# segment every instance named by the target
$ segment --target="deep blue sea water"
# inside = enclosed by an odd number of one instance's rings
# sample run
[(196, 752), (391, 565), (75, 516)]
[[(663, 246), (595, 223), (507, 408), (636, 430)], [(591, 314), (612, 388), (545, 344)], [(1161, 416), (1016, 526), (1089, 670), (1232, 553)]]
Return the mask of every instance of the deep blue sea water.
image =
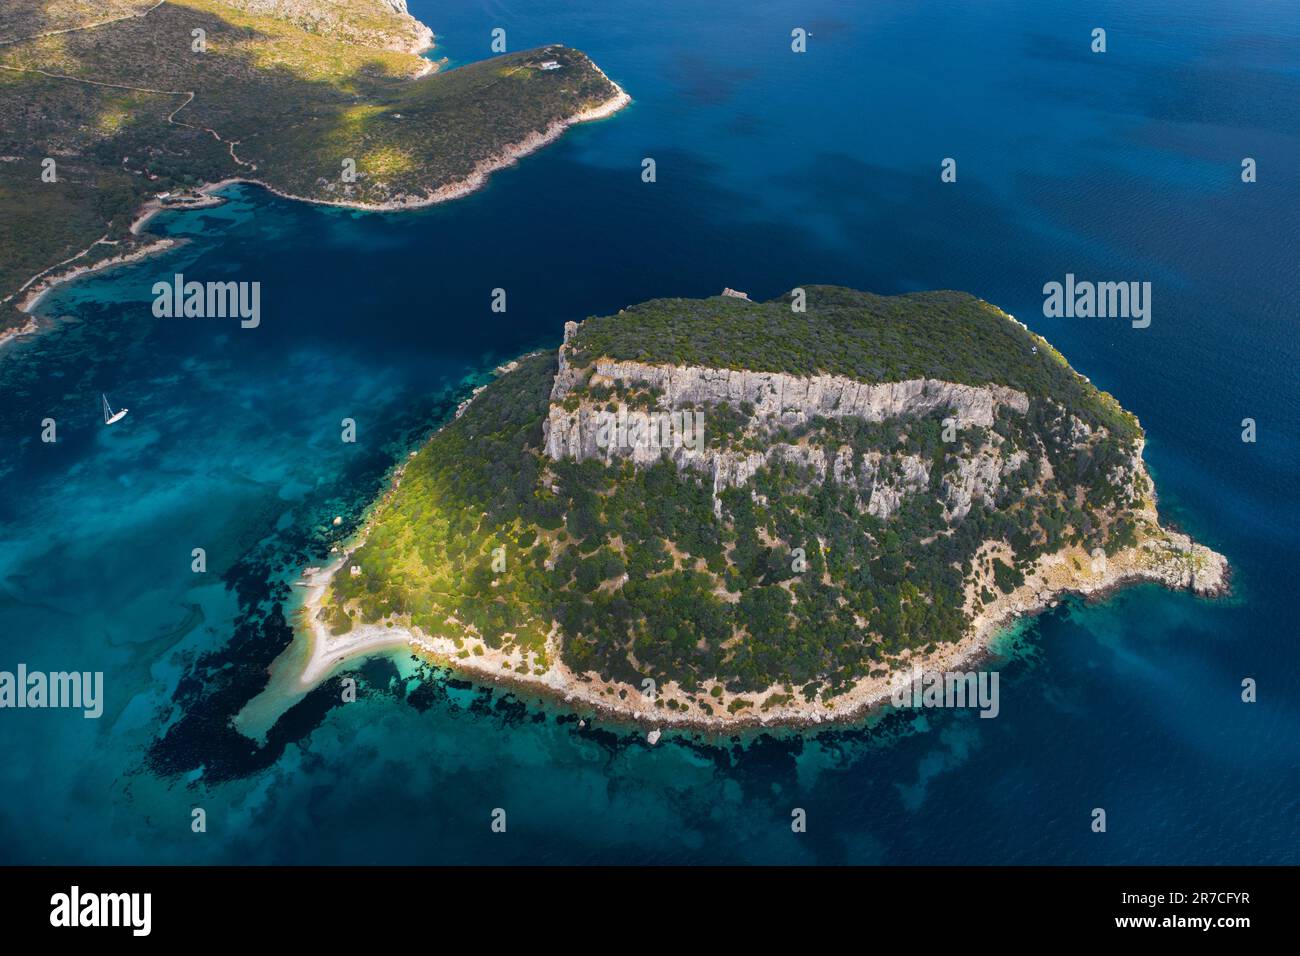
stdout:
[[(511, 50), (554, 41), (585, 49), (636, 101), (615, 118), (575, 129), (461, 202), (386, 216), (310, 207), (237, 186), (224, 207), (155, 219), (153, 231), (190, 240), (177, 251), (64, 287), (41, 305), (50, 330), (0, 350), (0, 668), (104, 670), (107, 711), (97, 722), (69, 712), (0, 711), (0, 862), (1239, 863), (1300, 861), (1300, 694), (1296, 618), (1298, 422), (1297, 235), (1300, 185), (1300, 6), (1260, 0), (1127, 3), (755, 2), (543, 0), (525, 5), (410, 0), (454, 65), (487, 56), (491, 28), (504, 26)], [(1001, 716), (912, 712), (816, 734), (709, 739), (670, 732), (652, 749), (634, 732), (424, 669), (400, 653), (358, 666), (361, 699), (342, 706), (331, 688), (308, 695), (255, 742), (230, 725), (289, 640), (295, 577), (349, 531), (397, 463), (502, 359), (559, 340), (563, 323), (659, 295), (713, 295), (728, 285), (765, 298), (804, 283), (837, 283), (883, 292), (964, 288), (1015, 313), (1142, 419), (1164, 516), (1231, 558), (1235, 595), (1215, 603), (1141, 586), (1094, 606), (1072, 601), (1019, 628), (1002, 643)], [(262, 326), (153, 318), (150, 286), (178, 270), (189, 277), (262, 282)], [(1153, 282), (1153, 323), (1043, 318), (1041, 287), (1065, 276)], [(99, 392), (132, 411), (111, 430), (99, 425)], [(790, 53), (791, 28), (810, 30), (809, 53)], [(508, 289), (508, 313), (489, 312), (492, 288)], [(38, 441), (44, 417), (60, 423), (56, 445)], [(1240, 702), (1242, 678), (1258, 680), (1259, 703)], [(342, 417), (359, 423), (355, 445), (338, 441)], [(940, 183), (942, 158), (958, 159), (958, 182)], [(1244, 156), (1258, 160), (1259, 182), (1240, 182)], [(1092, 808), (1108, 810), (1108, 832), (1090, 832)], [(808, 833), (790, 832), (793, 807), (808, 811)], [(1108, 30), (1108, 52), (1088, 51), (1096, 26)], [(495, 807), (508, 810), (507, 834), (488, 829)], [(208, 552), (207, 574), (190, 572), (193, 547)], [(656, 158), (658, 182), (641, 183), (642, 158)], [(1258, 442), (1239, 440), (1245, 417), (1257, 420)], [(205, 808), (207, 833), (191, 832), (192, 808)]]

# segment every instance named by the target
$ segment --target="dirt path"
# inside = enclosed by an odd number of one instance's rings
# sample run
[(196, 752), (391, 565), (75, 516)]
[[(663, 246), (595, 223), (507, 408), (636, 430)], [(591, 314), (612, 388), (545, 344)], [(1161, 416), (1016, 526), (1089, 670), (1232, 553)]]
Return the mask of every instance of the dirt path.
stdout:
[(36, 39), (73, 33), (92, 29), (114, 23), (146, 16), (167, 1), (159, 0), (147, 10), (137, 13), (132, 13), (109, 19), (79, 26), (44, 32), (28, 36), (9, 39), (0, 39), (0, 46), (10, 45)]

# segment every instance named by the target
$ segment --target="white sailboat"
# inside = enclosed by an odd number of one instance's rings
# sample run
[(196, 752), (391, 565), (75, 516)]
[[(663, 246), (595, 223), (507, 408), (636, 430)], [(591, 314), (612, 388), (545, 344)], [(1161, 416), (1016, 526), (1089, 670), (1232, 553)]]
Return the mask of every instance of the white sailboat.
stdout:
[(128, 409), (124, 408), (118, 411), (114, 412), (107, 399), (106, 394), (102, 394), (104, 422), (105, 425), (110, 425), (119, 421), (127, 415)]

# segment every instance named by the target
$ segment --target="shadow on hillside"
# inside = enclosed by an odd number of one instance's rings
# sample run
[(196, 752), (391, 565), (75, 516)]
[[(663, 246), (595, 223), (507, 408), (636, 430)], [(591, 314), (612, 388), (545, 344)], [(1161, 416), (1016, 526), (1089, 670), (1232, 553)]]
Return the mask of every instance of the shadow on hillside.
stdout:
[(140, 15), (156, 4), (157, 0), (5, 0), (0, 7), (0, 44), (10, 43), (19, 39), (57, 30), (69, 29), (133, 14)]

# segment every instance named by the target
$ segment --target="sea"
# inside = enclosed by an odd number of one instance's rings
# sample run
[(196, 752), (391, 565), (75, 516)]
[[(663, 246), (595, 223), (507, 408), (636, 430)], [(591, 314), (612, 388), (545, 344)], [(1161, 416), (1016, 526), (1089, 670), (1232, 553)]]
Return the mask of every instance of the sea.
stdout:
[[(1300, 633), (1297, 629), (1300, 303), (1300, 5), (1272, 0), (1046, 1), (537, 0), (524, 3), (409, 0), (451, 68), (490, 56), (491, 30), (504, 28), (510, 51), (557, 42), (585, 50), (634, 100), (615, 117), (581, 126), (451, 204), (400, 213), (361, 213), (282, 200), (253, 185), (228, 187), (224, 206), (157, 216), (147, 231), (186, 241), (169, 252), (59, 287), (37, 310), (45, 331), (0, 348), (0, 669), (103, 672), (103, 711), (0, 709), (0, 863), (892, 864), (1300, 863)], [(997, 719), (958, 709), (885, 711), (844, 726), (720, 735), (670, 730), (652, 747), (644, 730), (388, 653), (351, 665), (357, 700), (344, 701), (337, 682), (278, 702), (267, 690), (271, 665), (292, 645), (301, 573), (351, 534), (400, 463), (504, 360), (560, 342), (563, 324), (659, 296), (711, 296), (730, 286), (762, 299), (817, 282), (879, 292), (964, 289), (1014, 314), (1141, 419), (1163, 518), (1230, 558), (1233, 594), (1213, 601), (1142, 585), (1094, 603), (1070, 600), (1001, 634), (989, 665), (1001, 674)], [(154, 318), (151, 287), (179, 272), (189, 279), (261, 283), (261, 323)], [(1044, 284), (1078, 280), (1152, 283), (1151, 321), (1043, 317)], [(100, 394), (129, 415), (105, 429)], [(356, 442), (340, 441), (342, 420), (355, 422)], [(507, 290), (506, 312), (491, 311), (496, 288)]]

